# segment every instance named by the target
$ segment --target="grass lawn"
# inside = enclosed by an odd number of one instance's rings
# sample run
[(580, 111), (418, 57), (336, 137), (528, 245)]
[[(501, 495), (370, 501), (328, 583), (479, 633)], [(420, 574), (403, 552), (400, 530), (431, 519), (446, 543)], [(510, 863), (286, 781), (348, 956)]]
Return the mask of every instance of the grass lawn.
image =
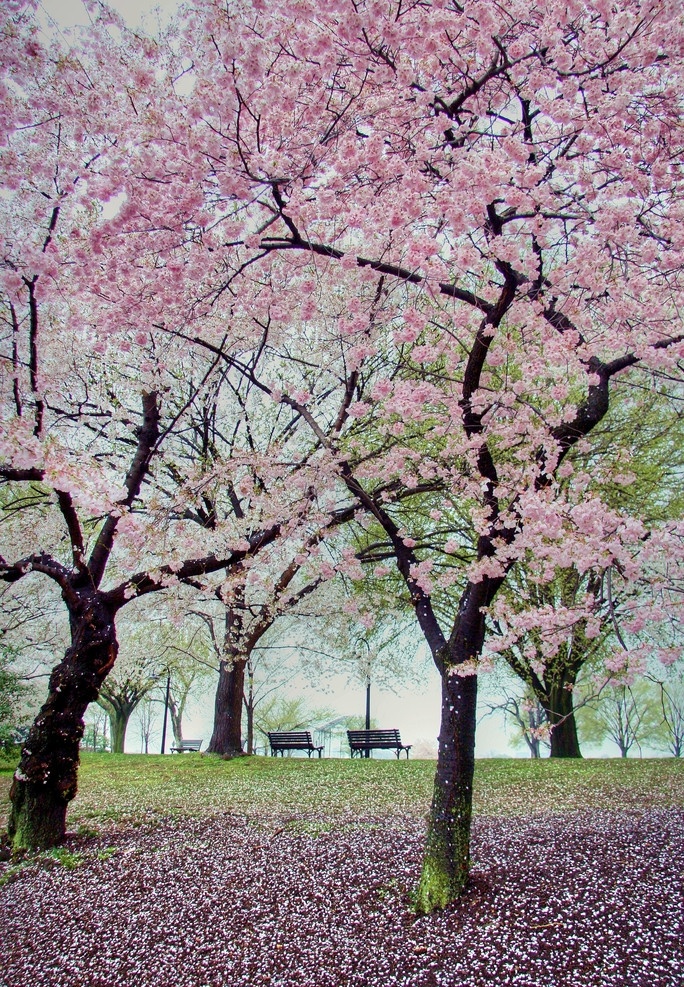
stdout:
[[(433, 761), (363, 760), (249, 757), (226, 761), (210, 755), (186, 754), (182, 756), (83, 754), (79, 780), (79, 794), (70, 807), (68, 829), (96, 829), (107, 824), (139, 825), (178, 815), (193, 817), (230, 813), (256, 820), (289, 814), (302, 823), (319, 818), (347, 820), (354, 816), (376, 818), (390, 814), (421, 819), (429, 808), (435, 766)], [(474, 799), (476, 816), (507, 817), (580, 809), (634, 809), (684, 807), (684, 763), (673, 759), (566, 760), (486, 759), (477, 761)], [(12, 765), (0, 762), (0, 825), (5, 825)]]

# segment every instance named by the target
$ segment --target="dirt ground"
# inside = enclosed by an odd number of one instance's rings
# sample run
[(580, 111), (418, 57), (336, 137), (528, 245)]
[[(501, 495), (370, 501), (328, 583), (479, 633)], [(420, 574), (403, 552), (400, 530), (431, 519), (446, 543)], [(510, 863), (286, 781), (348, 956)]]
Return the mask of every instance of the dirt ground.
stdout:
[(578, 812), (522, 818), (476, 820), (474, 828), (472, 885), (462, 901), (431, 917), (415, 917), (409, 896), (417, 881), (423, 834), (421, 825), (413, 820), (366, 819), (360, 824), (326, 826), (320, 819), (291, 818), (260, 825), (230, 814), (205, 821), (175, 820), (158, 826), (69, 839), (62, 861), (43, 858), (17, 870), (0, 864), (8, 880), (0, 887), (1, 987), (446, 987), (681, 987), (684, 982), (684, 811), (664, 809), (648, 811)]

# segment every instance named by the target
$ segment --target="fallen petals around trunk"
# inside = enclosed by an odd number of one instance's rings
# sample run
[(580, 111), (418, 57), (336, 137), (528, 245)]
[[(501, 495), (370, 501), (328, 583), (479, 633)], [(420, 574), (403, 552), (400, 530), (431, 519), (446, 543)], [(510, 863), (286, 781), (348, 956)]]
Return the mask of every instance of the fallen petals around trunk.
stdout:
[(131, 987), (343, 987), (433, 987), (505, 985), (533, 987), (680, 987), (684, 974), (681, 950), (684, 811), (678, 810), (562, 813), (525, 818), (477, 820), (474, 828), (472, 881), (463, 899), (438, 914), (417, 917), (411, 908), (424, 832), (417, 821), (369, 818), (353, 825), (300, 815), (256, 824), (228, 815), (207, 820), (177, 820), (152, 828), (68, 840), (67, 851), (80, 864), (69, 869), (53, 857), (47, 867), (38, 858), (0, 888), (0, 926), (3, 930), (3, 987)]

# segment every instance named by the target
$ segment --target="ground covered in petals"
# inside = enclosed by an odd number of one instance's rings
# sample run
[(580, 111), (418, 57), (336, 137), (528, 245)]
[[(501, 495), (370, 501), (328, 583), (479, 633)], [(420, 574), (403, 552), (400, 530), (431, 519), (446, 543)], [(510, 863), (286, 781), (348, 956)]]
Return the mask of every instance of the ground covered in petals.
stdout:
[[(439, 914), (418, 918), (411, 909), (411, 894), (416, 885), (425, 826), (423, 816), (405, 804), (373, 814), (329, 804), (326, 812), (302, 805), (291, 811), (272, 803), (269, 812), (225, 810), (165, 817), (157, 812), (143, 819), (100, 825), (98, 833), (71, 834), (64, 849), (1, 865), (0, 922), (3, 940), (0, 979), (2, 987), (362, 987), (483, 987), (489, 985), (540, 987), (680, 987), (684, 981), (683, 933), (684, 809), (672, 803), (683, 774), (670, 772), (650, 808), (634, 785), (615, 808), (577, 804), (555, 812), (533, 798), (530, 813), (480, 813), (474, 824), (472, 885), (463, 899)], [(389, 763), (360, 772), (393, 771), (397, 795), (407, 771)], [(317, 768), (301, 767), (316, 778)]]

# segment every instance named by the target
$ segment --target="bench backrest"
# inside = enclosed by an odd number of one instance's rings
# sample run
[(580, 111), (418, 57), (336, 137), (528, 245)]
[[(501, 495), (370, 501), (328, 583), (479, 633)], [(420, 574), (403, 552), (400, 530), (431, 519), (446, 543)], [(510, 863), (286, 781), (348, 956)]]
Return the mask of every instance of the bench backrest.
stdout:
[(352, 747), (360, 746), (393, 747), (401, 744), (400, 733), (398, 729), (391, 729), (387, 730), (379, 729), (372, 729), (370, 730), (348, 730), (347, 733), (349, 742)]
[(199, 739), (193, 740), (189, 739), (185, 740), (185, 739), (180, 742), (179, 747), (201, 747), (203, 740)]
[(313, 741), (310, 731), (281, 731), (279, 732), (269, 732), (268, 735), (271, 746), (286, 746), (295, 747), (299, 745), (313, 747)]

